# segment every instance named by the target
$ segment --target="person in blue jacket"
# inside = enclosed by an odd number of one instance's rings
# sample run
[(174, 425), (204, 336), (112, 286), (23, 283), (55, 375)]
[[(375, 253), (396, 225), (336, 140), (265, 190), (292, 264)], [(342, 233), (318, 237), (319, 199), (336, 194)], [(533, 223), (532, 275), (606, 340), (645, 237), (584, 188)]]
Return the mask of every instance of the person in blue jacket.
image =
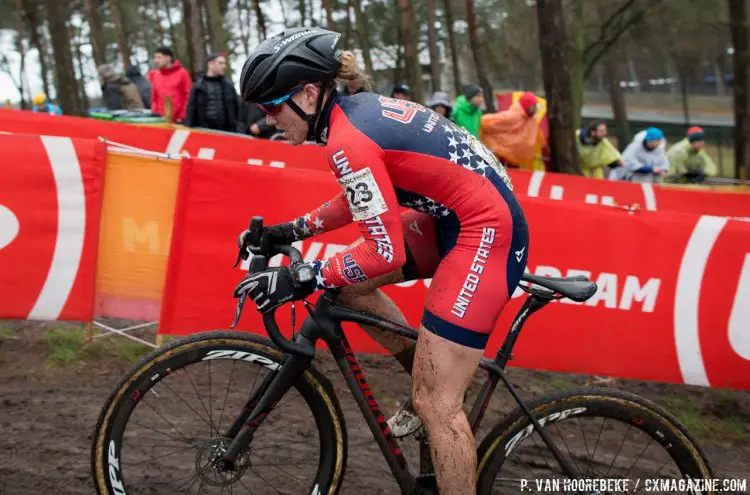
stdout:
[(33, 104), (32, 111), (36, 113), (44, 113), (56, 115), (63, 115), (62, 109), (58, 106), (48, 101), (45, 93), (40, 93), (33, 97)]
[(622, 172), (624, 176), (611, 178), (617, 178), (645, 183), (659, 182), (669, 171), (669, 162), (666, 152), (666, 143), (663, 131), (653, 126), (635, 135), (632, 141), (621, 155), (625, 165)]

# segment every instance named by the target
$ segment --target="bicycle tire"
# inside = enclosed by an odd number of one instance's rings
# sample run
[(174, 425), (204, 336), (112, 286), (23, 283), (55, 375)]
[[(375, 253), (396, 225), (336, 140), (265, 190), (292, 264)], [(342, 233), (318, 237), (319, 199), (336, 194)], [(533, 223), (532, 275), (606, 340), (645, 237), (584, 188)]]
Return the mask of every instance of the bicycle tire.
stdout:
[[(248, 353), (262, 366), (268, 367), (281, 363), (284, 356), (270, 341), (255, 335), (238, 332), (222, 331), (200, 333), (178, 340), (147, 355), (126, 374), (112, 392), (101, 411), (93, 436), (91, 466), (97, 492), (101, 495), (128, 495), (126, 474), (118, 463), (122, 446), (122, 438), (129, 419), (139, 402), (132, 398), (136, 392), (140, 398), (165, 377), (192, 363), (200, 361), (212, 350), (237, 351)], [(332, 386), (328, 379), (311, 366), (293, 385), (308, 405), (317, 426), (320, 448), (320, 460), (315, 478), (307, 492), (312, 495), (335, 494), (340, 490), (344, 477), (347, 455), (347, 433), (343, 413)]]
[[(598, 417), (620, 421), (640, 430), (662, 446), (683, 474), (694, 478), (713, 478), (711, 469), (702, 451), (693, 437), (676, 417), (658, 405), (638, 395), (614, 389), (590, 387), (561, 392), (532, 401), (527, 405), (537, 419), (548, 418), (548, 422), (542, 424), (543, 429), (575, 418)], [(478, 450), (477, 494), (492, 494), (493, 485), (505, 462), (508, 453), (513, 454), (521, 443), (531, 436), (528, 431), (534, 427), (521, 409), (517, 408), (493, 428), (483, 440)], [(558, 418), (552, 415), (559, 413)], [(579, 408), (586, 409), (579, 412)]]

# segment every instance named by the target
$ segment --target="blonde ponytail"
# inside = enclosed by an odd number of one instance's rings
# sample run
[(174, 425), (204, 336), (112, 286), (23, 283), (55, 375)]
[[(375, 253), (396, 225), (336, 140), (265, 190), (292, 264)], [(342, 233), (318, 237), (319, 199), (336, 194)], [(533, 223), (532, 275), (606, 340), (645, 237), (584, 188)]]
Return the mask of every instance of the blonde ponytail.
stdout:
[(344, 83), (351, 81), (355, 81), (359, 85), (366, 91), (372, 91), (374, 86), (372, 78), (362, 69), (357, 65), (355, 54), (351, 51), (347, 50), (340, 53), (339, 59), (342, 65), (336, 77), (338, 79)]

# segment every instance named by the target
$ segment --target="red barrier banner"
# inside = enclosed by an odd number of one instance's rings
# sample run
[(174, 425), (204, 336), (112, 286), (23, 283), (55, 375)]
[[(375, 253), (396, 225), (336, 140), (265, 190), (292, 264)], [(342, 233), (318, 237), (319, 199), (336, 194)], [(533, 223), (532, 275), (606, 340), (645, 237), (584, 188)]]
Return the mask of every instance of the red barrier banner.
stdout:
[(652, 211), (668, 210), (689, 213), (724, 216), (750, 217), (750, 194), (731, 192), (689, 189), (672, 186), (666, 186), (589, 178), (579, 176), (538, 171), (532, 172), (510, 168), (508, 171), (513, 181), (516, 193), (536, 197), (550, 198), (554, 200), (575, 201), (592, 204), (615, 205), (629, 205), (638, 204), (640, 208)]
[[(517, 346), (513, 363), (524, 367), (673, 382), (750, 389), (750, 287), (750, 223), (724, 218), (664, 212), (628, 211), (574, 202), (555, 202), (547, 199), (520, 197), (531, 228), (529, 271), (558, 277), (584, 273), (599, 285), (599, 292), (586, 303), (556, 302), (530, 319)], [(235, 302), (230, 293), (245, 271), (231, 268), (236, 252), (236, 237), (253, 215), (263, 215), (268, 224), (288, 220), (332, 198), (340, 187), (325, 173), (266, 170), (220, 161), (183, 160), (160, 332), (179, 335), (229, 326), (234, 315)], [(418, 325), (429, 280), (403, 283), (385, 289), (413, 325)], [(325, 258), (344, 249), (358, 234), (351, 226), (298, 244), (306, 260)], [(487, 355), (494, 355), (525, 295), (518, 289), (502, 316), (487, 348)], [(355, 349), (365, 352), (382, 352), (381, 348), (353, 325), (346, 329)], [(261, 319), (249, 303), (239, 327), (263, 335)], [(278, 318), (283, 327), (288, 320), (288, 304)]]
[(45, 136), (2, 135), (0, 141), (0, 318), (91, 321), (93, 313), (95, 276), (106, 146), (98, 141)]

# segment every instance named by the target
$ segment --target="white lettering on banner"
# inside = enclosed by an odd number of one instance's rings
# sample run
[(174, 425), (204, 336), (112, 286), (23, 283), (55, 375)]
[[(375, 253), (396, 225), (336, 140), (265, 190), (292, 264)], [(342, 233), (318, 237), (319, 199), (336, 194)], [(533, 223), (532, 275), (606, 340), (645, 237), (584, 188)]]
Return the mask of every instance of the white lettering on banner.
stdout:
[(562, 186), (552, 185), (550, 191), (550, 198), (554, 200), (562, 200), (563, 198), (564, 193), (564, 189)]
[(599, 196), (595, 194), (586, 194), (585, 198), (585, 202), (589, 204), (597, 204), (601, 203), (602, 205), (611, 206), (615, 204), (613, 196), (602, 196), (600, 202)]
[(653, 278), (648, 280), (645, 285), (641, 286), (637, 277), (628, 274), (625, 282), (620, 303), (620, 309), (627, 310), (631, 309), (633, 301), (642, 303), (642, 312), (653, 312), (661, 281)]
[[(259, 166), (264, 166), (264, 160), (260, 159), (251, 158), (247, 160), (248, 165)], [(270, 161), (269, 166), (273, 168), (285, 168), (285, 162), (281, 161)]]
[(740, 274), (740, 278), (735, 296), (732, 310), (730, 316), (728, 327), (729, 342), (735, 353), (742, 357), (746, 360), (750, 360), (750, 252), (745, 256)]
[(209, 148), (200, 148), (198, 154), (197, 158), (202, 159), (208, 159), (210, 160), (214, 158), (215, 154), (215, 149)]
[(589, 299), (584, 303), (588, 306), (595, 307), (600, 301), (604, 301), (604, 306), (607, 308), (613, 309), (617, 308), (617, 274), (601, 273), (596, 281), (598, 288), (597, 292)]
[(0, 205), (0, 249), (2, 249), (10, 244), (18, 235), (20, 228), (20, 224), (17, 217), (12, 210), (1, 204)]

